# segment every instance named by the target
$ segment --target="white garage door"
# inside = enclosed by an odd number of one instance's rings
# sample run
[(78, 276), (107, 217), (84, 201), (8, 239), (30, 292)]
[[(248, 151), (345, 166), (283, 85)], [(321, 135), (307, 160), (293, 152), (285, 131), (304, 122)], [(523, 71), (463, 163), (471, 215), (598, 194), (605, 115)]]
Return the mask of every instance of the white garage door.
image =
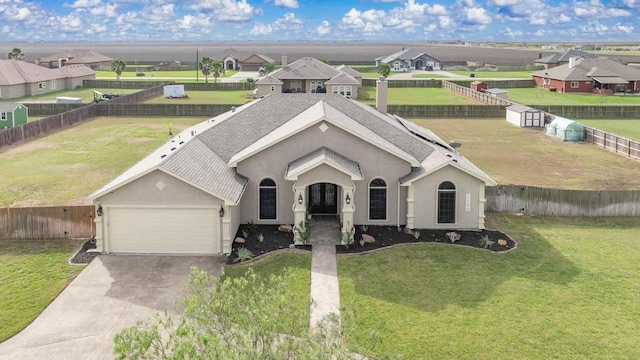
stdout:
[(177, 254), (219, 254), (219, 217), (217, 209), (211, 208), (108, 208), (108, 251), (118, 253), (154, 253)]

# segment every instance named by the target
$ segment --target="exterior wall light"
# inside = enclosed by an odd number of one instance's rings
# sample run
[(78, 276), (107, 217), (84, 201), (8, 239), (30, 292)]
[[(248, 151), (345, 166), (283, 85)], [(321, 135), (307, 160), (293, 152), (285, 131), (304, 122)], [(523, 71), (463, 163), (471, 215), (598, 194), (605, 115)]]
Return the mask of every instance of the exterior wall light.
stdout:
[(351, 199), (349, 195), (350, 194), (347, 194), (345, 200), (346, 204), (349, 205), (351, 201)]
[(96, 211), (98, 217), (101, 217), (103, 214), (103, 209), (101, 205), (98, 205), (98, 207)]
[(297, 202), (298, 200), (298, 204), (302, 205), (303, 203), (303, 198), (301, 194), (299, 194), (298, 198)]
[(221, 205), (221, 207), (219, 211), (219, 215), (221, 218), (224, 217), (225, 211), (223, 207)]

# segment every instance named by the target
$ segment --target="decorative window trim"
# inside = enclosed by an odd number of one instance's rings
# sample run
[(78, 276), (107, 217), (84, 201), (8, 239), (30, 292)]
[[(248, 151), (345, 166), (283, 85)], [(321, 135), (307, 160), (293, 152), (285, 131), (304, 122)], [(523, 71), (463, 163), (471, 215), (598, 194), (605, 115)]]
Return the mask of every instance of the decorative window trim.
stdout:
[[(439, 183), (437, 188), (436, 205), (436, 224), (455, 224), (457, 221), (457, 187), (453, 181), (446, 180)], [(440, 214), (446, 211), (451, 211), (451, 209), (444, 209), (440, 207), (445, 205), (440, 203), (444, 200), (451, 201), (453, 202), (447, 205), (452, 205), (452, 214)], [(447, 194), (453, 194), (453, 199), (443, 199), (442, 196)], [(453, 188), (443, 188), (443, 185), (448, 184), (452, 184)], [(443, 218), (446, 216), (453, 216), (452, 221), (446, 221), (449, 219)]]
[(0, 113), (0, 120), (6, 121), (8, 119), (7, 112), (4, 112)]
[[(278, 188), (277, 182), (273, 178), (267, 177), (261, 179), (258, 185), (258, 218), (261, 220), (277, 220), (278, 216), (277, 212)], [(269, 190), (274, 189), (273, 200), (274, 204), (273, 205), (273, 213), (274, 213), (273, 217), (263, 217), (262, 210), (262, 192), (263, 188), (265, 190)], [(266, 181), (271, 181), (274, 185), (262, 185)]]
[[(368, 202), (368, 207), (367, 205), (368, 212), (367, 217), (369, 221), (384, 221), (388, 220), (387, 216), (388, 210), (388, 193), (389, 195), (388, 186), (388, 182), (381, 177), (375, 177), (369, 181), (367, 194)], [(373, 218), (372, 215), (372, 190), (384, 190), (384, 218)], [(372, 185), (372, 183), (377, 180), (381, 180), (380, 181), (384, 182), (384, 186), (380, 185)]]

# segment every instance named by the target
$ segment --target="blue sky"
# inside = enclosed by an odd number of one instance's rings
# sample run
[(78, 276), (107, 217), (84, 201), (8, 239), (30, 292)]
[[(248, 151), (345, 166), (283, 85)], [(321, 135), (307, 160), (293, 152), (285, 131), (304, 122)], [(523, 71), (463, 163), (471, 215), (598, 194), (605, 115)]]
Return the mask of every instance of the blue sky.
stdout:
[(439, 0), (433, 1), (409, 0), (362, 0), (350, 1), (316, 0), (80, 0), (0, 0), (0, 41), (80, 40), (93, 41), (115, 41), (180, 40), (185, 41), (218, 40), (307, 40), (330, 41), (354, 40), (377, 41), (409, 40), (518, 41), (550, 42), (555, 41), (640, 41), (639, 30), (640, 0)]

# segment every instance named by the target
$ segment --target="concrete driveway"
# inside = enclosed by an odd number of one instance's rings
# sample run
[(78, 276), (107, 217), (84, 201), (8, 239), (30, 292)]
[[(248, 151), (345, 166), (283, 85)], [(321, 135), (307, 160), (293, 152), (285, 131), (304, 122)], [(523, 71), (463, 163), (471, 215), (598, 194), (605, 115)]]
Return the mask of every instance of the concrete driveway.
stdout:
[(0, 359), (112, 359), (113, 339), (116, 333), (124, 328), (135, 324), (137, 320), (145, 319), (156, 313), (179, 313), (174, 306), (175, 301), (184, 298), (184, 286), (188, 279), (190, 267), (195, 266), (212, 274), (219, 275), (224, 263), (224, 257), (174, 256), (115, 256), (109, 255), (98, 257), (80, 273), (56, 299), (24, 330), (12, 338), (0, 344)]

